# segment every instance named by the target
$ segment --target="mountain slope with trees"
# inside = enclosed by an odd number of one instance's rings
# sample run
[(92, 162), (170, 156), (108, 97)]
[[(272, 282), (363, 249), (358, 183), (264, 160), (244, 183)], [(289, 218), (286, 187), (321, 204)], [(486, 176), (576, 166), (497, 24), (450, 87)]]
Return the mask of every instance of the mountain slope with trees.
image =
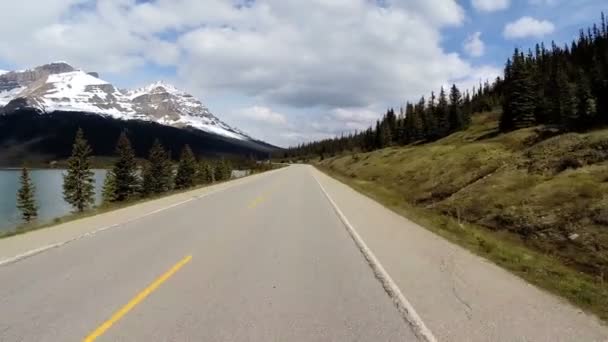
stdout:
[(563, 47), (552, 44), (549, 50), (542, 43), (524, 53), (517, 48), (506, 63), (504, 76), (464, 94), (455, 86), (409, 104), (396, 113), (392, 108), (373, 126), (365, 131), (305, 144), (280, 152), (276, 159), (313, 161), (322, 169), (436, 232), (496, 262), (535, 284), (557, 293), (608, 319), (608, 154), (608, 27), (603, 15), (601, 23), (581, 32), (578, 39)]
[(520, 275), (533, 283), (562, 295), (608, 319), (608, 185), (608, 129), (561, 134), (553, 128), (538, 126), (498, 134), (500, 111), (472, 116), (472, 124), (468, 129), (431, 143), (401, 147), (395, 146), (369, 152), (352, 153), (347, 152), (316, 162), (318, 167), (426, 227), (486, 257)]
[(608, 125), (608, 24), (603, 13), (600, 24), (581, 31), (578, 39), (561, 47), (552, 41), (550, 50), (541, 43), (524, 53), (517, 48), (505, 64), (504, 76), (463, 93), (454, 85), (447, 91), (442, 88), (437, 96), (433, 92), (427, 100), (423, 97), (416, 103), (408, 103), (396, 113), (394, 109), (390, 109), (374, 126), (362, 132), (357, 132), (331, 139), (307, 143), (281, 152), (280, 157), (291, 158), (323, 157), (344, 151), (370, 151), (396, 145), (430, 142), (468, 128), (473, 114), (501, 108), (500, 131), (506, 132), (542, 124), (553, 127), (563, 133), (574, 131), (581, 132)]
[(223, 156), (231, 156), (267, 158), (271, 152), (277, 151), (277, 147), (262, 142), (233, 139), (196, 130), (171, 127), (149, 122), (133, 120), (120, 120), (87, 113), (71, 112), (55, 112), (42, 115), (34, 110), (24, 109), (10, 114), (0, 115), (0, 166), (20, 166), (25, 162), (36, 164), (46, 164), (51, 161), (67, 159), (71, 153), (74, 135), (79, 127), (85, 132), (94, 156), (113, 156), (116, 142), (121, 132), (127, 131), (133, 142), (133, 148), (137, 157), (145, 158), (155, 139), (160, 139), (172, 156), (179, 156), (183, 146), (187, 144), (195, 154), (212, 158)]

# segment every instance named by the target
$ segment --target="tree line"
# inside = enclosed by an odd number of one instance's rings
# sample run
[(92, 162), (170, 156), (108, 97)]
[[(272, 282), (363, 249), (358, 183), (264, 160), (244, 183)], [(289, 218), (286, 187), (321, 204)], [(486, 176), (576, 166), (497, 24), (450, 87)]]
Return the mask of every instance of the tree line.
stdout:
[(278, 158), (306, 158), (331, 156), (346, 151), (359, 151), (366, 152), (394, 145), (431, 142), (465, 129), (470, 125), (473, 114), (501, 108), (499, 128), (503, 132), (541, 124), (554, 126), (562, 131), (583, 131), (608, 124), (608, 28), (603, 12), (600, 24), (581, 31), (578, 39), (562, 47), (557, 46), (553, 41), (549, 50), (541, 43), (524, 53), (516, 48), (512, 57), (508, 59), (505, 65), (504, 75), (464, 93), (455, 85), (448, 89), (441, 88), (437, 96), (433, 91), (427, 99), (423, 97), (415, 103), (408, 102), (396, 112), (392, 107), (374, 125), (366, 130), (337, 137), (303, 144), (288, 149), (274, 156)]
[(549, 50), (542, 44), (536, 44), (534, 51), (530, 49), (525, 53), (516, 48), (512, 57), (507, 60), (504, 73), (504, 88), (502, 106), (503, 111), (500, 121), (500, 130), (507, 131), (542, 124), (555, 126), (564, 131), (582, 131), (608, 124), (608, 29), (604, 14), (602, 12), (600, 25), (595, 24), (586, 30), (581, 30), (578, 39), (559, 48), (553, 41)]
[[(126, 202), (136, 199), (157, 196), (174, 190), (182, 190), (196, 186), (230, 179), (232, 174), (232, 165), (229, 161), (222, 159), (216, 161), (198, 160), (188, 145), (184, 145), (177, 166), (173, 165), (170, 152), (164, 148), (160, 141), (156, 139), (149, 151), (148, 156), (141, 167), (138, 166), (132, 146), (125, 132), (121, 132), (117, 142), (115, 152), (117, 159), (108, 171), (103, 185), (102, 196), (104, 204)], [(95, 180), (91, 165), (92, 150), (85, 137), (82, 129), (78, 129), (74, 141), (66, 172), (63, 178), (63, 199), (72, 206), (75, 212), (83, 212), (93, 207), (95, 203)], [(35, 200), (35, 188), (28, 171), (25, 167), (21, 170), (20, 187), (17, 193), (17, 207), (20, 211), (23, 221), (29, 223), (37, 217), (37, 206)]]

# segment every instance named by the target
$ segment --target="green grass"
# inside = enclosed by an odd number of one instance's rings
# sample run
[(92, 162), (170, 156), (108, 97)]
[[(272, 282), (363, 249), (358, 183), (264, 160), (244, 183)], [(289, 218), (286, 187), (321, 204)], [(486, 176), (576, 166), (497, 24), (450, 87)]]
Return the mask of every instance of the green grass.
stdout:
[(473, 127), (433, 143), (415, 146), (393, 147), (368, 153), (346, 154), (315, 162), (320, 169), (438, 234), (494, 262), (538, 286), (562, 297), (608, 321), (608, 130), (599, 130), (585, 134), (571, 133), (559, 135), (549, 128), (536, 127), (503, 134), (497, 132), (497, 112), (474, 116)]
[(503, 231), (494, 232), (474, 224), (460, 222), (455, 218), (409, 204), (398, 192), (379, 185), (375, 182), (358, 180), (317, 165), (320, 170), (379, 202), (394, 211), (445, 238), (491, 261), (517, 275), (529, 282), (564, 298), (584, 310), (595, 314), (603, 320), (608, 320), (608, 283), (603, 282), (596, 277), (583, 273), (565, 265), (559, 258), (544, 254), (527, 247), (516, 235)]

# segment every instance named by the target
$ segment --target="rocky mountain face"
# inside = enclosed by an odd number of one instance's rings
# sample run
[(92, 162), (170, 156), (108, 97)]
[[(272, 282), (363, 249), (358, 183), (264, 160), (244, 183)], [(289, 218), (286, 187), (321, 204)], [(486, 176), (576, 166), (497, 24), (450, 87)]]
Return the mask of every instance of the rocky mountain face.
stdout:
[(64, 62), (55, 62), (27, 70), (0, 73), (0, 105), (2, 112), (7, 113), (26, 108), (36, 109), (43, 113), (50, 113), (56, 111), (69, 111), (93, 113), (124, 120), (137, 120), (157, 122), (164, 125), (182, 128), (188, 127), (231, 138), (242, 140), (252, 140), (247, 134), (226, 124), (212, 114), (200, 101), (189, 94), (163, 82), (158, 82), (136, 90), (121, 90), (101, 79), (97, 73), (79, 70)]

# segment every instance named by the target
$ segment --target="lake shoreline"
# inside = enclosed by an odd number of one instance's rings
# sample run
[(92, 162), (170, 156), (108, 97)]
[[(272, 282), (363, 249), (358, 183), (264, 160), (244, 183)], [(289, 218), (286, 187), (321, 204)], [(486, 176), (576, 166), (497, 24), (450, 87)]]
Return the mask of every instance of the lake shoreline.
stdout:
[[(63, 198), (63, 176), (66, 172), (66, 168), (30, 168), (30, 175), (35, 188), (36, 204), (38, 208), (38, 224), (47, 224), (52, 222), (57, 219), (71, 214), (73, 209)], [(21, 219), (21, 215), (17, 207), (17, 192), (20, 186), (20, 182), (21, 168), (12, 168), (0, 167), (0, 187), (5, 195), (0, 198), (0, 234), (3, 234), (19, 230), (24, 224)], [(101, 193), (105, 176), (108, 170), (96, 168), (92, 169), (95, 179), (95, 205), (101, 204)]]

